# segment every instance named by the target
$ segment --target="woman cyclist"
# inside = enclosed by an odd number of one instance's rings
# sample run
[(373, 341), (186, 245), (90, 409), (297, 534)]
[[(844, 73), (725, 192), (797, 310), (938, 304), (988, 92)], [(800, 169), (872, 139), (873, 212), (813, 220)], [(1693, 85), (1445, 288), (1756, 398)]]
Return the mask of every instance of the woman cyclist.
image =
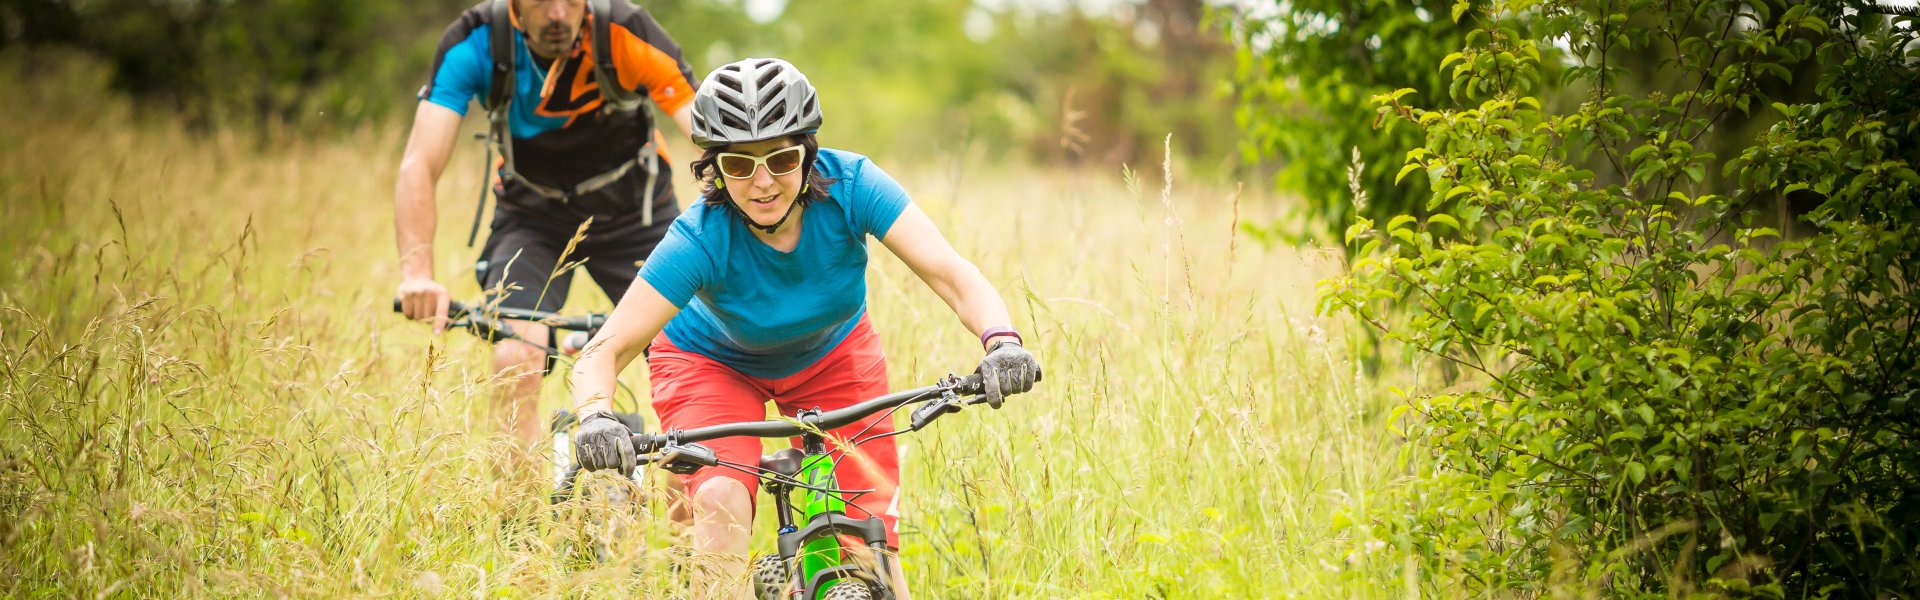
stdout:
[[(617, 374), (646, 348), (653, 404), (664, 429), (683, 429), (763, 419), (767, 399), (789, 417), (799, 410), (840, 408), (887, 393), (886, 360), (866, 313), (867, 236), (877, 238), (947, 303), (987, 352), (979, 367), (990, 403), (1029, 390), (1042, 369), (1013, 329), (1004, 300), (974, 265), (957, 254), (931, 221), (888, 174), (859, 154), (819, 147), (814, 135), (823, 121), (815, 89), (793, 65), (779, 59), (748, 59), (719, 67), (699, 86), (694, 99), (693, 138), (705, 153), (690, 168), (705, 185), (700, 202), (676, 220), (592, 344), (576, 363), (571, 383), (580, 422), (575, 441), (581, 467), (633, 469), (635, 460), (628, 428), (609, 413)], [(695, 589), (719, 591), (729, 598), (742, 595), (756, 479), (731, 469), (708, 468), (684, 478), (693, 508), (692, 544), (696, 550), (727, 556), (714, 581), (696, 582)], [(885, 522), (889, 545), (898, 550), (895, 497), (900, 474), (894, 439), (884, 437), (850, 452), (836, 476), (842, 488), (875, 490), (850, 500), (846, 512), (856, 520), (876, 515)], [(754, 465), (762, 449), (759, 439), (740, 437), (706, 442), (721, 460)], [(872, 425), (871, 435), (892, 431), (893, 424), (877, 415), (833, 433), (844, 437)], [(895, 560), (895, 590), (906, 590)]]

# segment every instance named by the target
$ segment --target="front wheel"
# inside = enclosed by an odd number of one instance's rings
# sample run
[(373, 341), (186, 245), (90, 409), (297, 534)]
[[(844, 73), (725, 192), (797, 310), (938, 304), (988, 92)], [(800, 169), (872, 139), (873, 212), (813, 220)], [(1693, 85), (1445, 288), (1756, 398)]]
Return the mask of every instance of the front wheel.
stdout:
[[(765, 555), (754, 561), (752, 569), (754, 594), (755, 600), (787, 600), (790, 589), (790, 573), (786, 563), (777, 555)], [(866, 583), (858, 579), (841, 579), (827, 583), (824, 592), (818, 597), (822, 600), (874, 600), (876, 596)]]
[(790, 581), (789, 573), (786, 563), (777, 555), (764, 555), (754, 562), (753, 569), (753, 577), (754, 597), (758, 600), (784, 600)]
[(866, 583), (856, 579), (842, 579), (829, 583), (825, 593), (821, 596), (823, 600), (872, 600), (873, 596), (872, 592)]

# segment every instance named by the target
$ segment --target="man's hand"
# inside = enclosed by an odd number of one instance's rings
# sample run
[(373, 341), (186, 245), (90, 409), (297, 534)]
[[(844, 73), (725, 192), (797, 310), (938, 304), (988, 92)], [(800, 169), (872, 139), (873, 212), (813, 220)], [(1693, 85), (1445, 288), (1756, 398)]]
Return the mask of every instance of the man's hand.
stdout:
[(982, 376), (984, 391), (989, 405), (995, 408), (1000, 407), (1006, 395), (1028, 392), (1043, 371), (1037, 360), (1017, 342), (1003, 341), (996, 344), (980, 364), (976, 372)]
[(404, 280), (398, 289), (397, 296), (400, 300), (403, 314), (413, 320), (432, 320), (435, 335), (444, 331), (447, 325), (450, 300), (450, 294), (446, 288), (431, 278), (411, 277)]
[(635, 468), (636, 460), (631, 438), (632, 431), (610, 412), (601, 411), (590, 413), (580, 421), (574, 437), (577, 464), (587, 470), (597, 470), (618, 468), (623, 476), (630, 475)]

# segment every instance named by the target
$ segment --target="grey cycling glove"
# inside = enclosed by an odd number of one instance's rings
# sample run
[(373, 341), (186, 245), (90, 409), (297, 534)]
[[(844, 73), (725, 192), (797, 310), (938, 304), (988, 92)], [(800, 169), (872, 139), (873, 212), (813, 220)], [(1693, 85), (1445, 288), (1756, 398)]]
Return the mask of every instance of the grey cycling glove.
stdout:
[(581, 420), (574, 435), (576, 462), (585, 470), (620, 469), (621, 474), (631, 474), (637, 464), (631, 438), (632, 431), (610, 412), (594, 412)]
[(1040, 375), (1042, 369), (1036, 359), (1018, 343), (1000, 342), (993, 347), (982, 361), (976, 372), (982, 376), (985, 397), (990, 406), (997, 408), (1003, 403), (1005, 395), (1028, 392)]

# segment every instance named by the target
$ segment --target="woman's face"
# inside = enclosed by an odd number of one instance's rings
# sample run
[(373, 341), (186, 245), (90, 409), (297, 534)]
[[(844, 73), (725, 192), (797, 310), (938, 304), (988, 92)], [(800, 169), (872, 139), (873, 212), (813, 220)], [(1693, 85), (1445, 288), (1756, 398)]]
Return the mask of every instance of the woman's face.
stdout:
[(782, 138), (757, 142), (729, 145), (718, 157), (717, 165), (731, 201), (754, 223), (765, 226), (779, 222), (796, 200), (804, 181), (804, 169), (799, 168), (805, 157), (805, 148), (791, 139)]

